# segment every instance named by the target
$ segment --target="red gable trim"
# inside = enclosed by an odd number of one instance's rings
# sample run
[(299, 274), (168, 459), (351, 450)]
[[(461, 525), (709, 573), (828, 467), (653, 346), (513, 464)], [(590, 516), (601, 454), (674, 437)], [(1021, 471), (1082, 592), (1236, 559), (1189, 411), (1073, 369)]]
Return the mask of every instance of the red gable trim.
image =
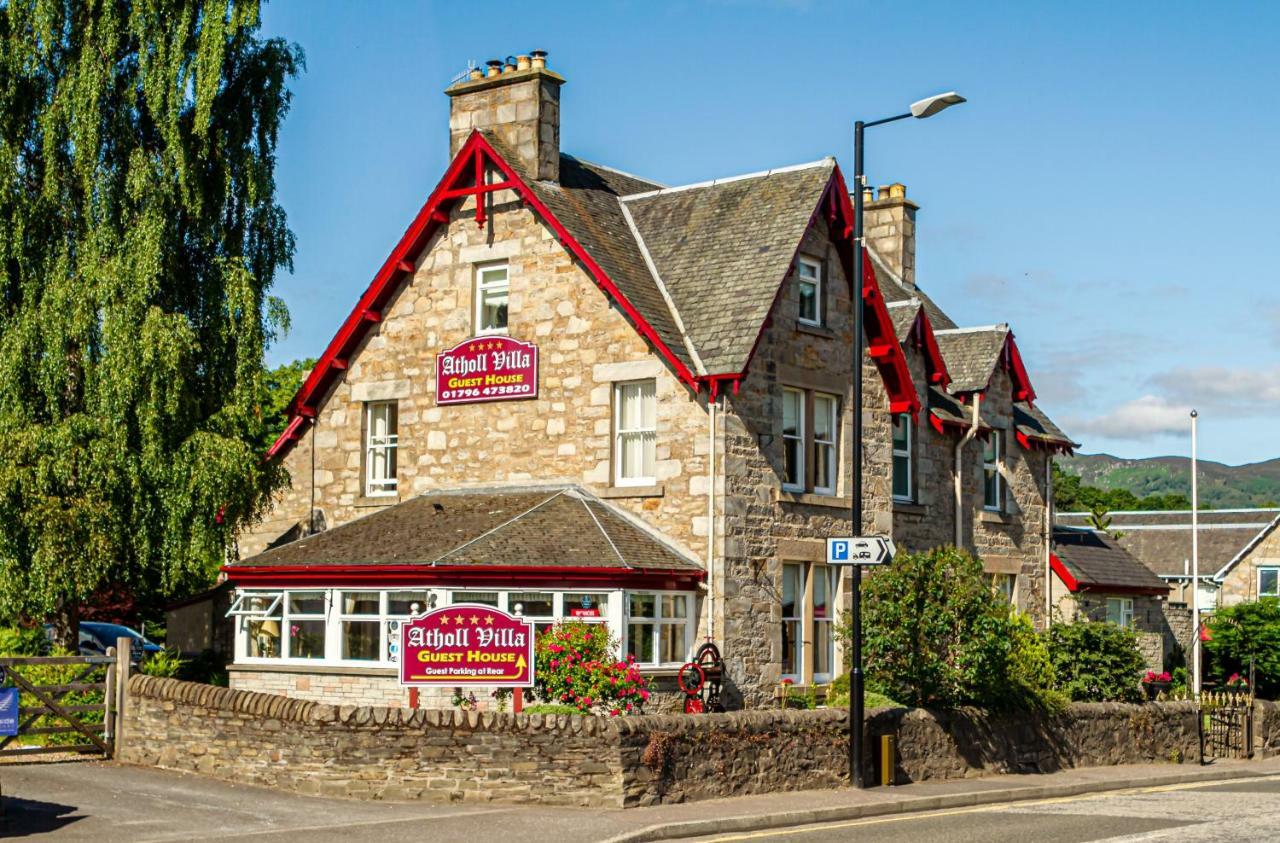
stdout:
[(1050, 553), (1050, 560), (1051, 567), (1054, 572), (1072, 593), (1081, 591), (1081, 584), (1071, 574), (1056, 554)]
[(1158, 596), (1167, 593), (1168, 588), (1152, 588), (1129, 586), (1111, 586), (1100, 583), (1083, 584), (1072, 576), (1065, 565), (1056, 554), (1050, 553), (1050, 563), (1053, 571), (1072, 593), (1087, 591), (1109, 594)]
[(682, 569), (653, 569), (547, 566), (491, 565), (436, 566), (408, 564), (364, 565), (229, 565), (221, 569), (234, 584), (243, 587), (274, 587), (315, 586), (320, 587), (441, 584), (464, 586), (521, 583), (528, 585), (567, 587), (603, 586), (663, 588), (667, 589), (694, 588), (705, 579), (705, 572)]
[(951, 383), (951, 377), (941, 354), (931, 322), (924, 308), (920, 307), (911, 335), (925, 352), (929, 375), (930, 383), (944, 389)]
[[(691, 371), (681, 362), (587, 252), (479, 132), (473, 132), (451, 163), (445, 174), (338, 331), (288, 406), (289, 426), (268, 451), (268, 457), (282, 456), (301, 435), (300, 418), (314, 417), (325, 391), (345, 368), (350, 355), (373, 325), (381, 320), (382, 310), (401, 281), (413, 274), (415, 259), (441, 225), (448, 225), (450, 207), (472, 195), (477, 197), (476, 223), (483, 225), (486, 218), (482, 195), (502, 189), (514, 190), (552, 229), (563, 246), (586, 268), (601, 289), (618, 304), (639, 332), (671, 366), (679, 378), (696, 391), (700, 385)], [(484, 185), (484, 171), (487, 164), (501, 171), (506, 180), (496, 184)]]
[[(864, 276), (861, 290), (864, 306), (864, 330), (868, 354), (876, 365), (889, 398), (891, 413), (918, 413), (921, 405), (911, 378), (905, 355), (898, 340), (870, 260), (863, 259)], [(837, 165), (811, 217), (811, 227), (822, 216), (826, 217), (846, 276), (851, 284), (855, 274), (853, 266), (853, 209), (841, 171)], [(735, 375), (715, 375), (714, 378), (745, 378), (785, 286), (785, 276), (780, 282), (770, 313), (760, 328), (742, 372)], [(794, 263), (794, 256), (786, 274)]]
[(1007, 334), (1004, 352), (1004, 359), (1005, 365), (1010, 374), (1013, 388), (1013, 396), (1015, 401), (1026, 401), (1029, 405), (1034, 403), (1036, 395), (1023, 362), (1012, 331)]

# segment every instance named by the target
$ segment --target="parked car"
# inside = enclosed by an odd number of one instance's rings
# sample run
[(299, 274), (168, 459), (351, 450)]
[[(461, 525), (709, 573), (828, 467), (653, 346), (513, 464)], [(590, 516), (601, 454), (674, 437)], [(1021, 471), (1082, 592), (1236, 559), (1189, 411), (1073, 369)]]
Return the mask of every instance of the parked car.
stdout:
[[(81, 655), (104, 655), (109, 647), (114, 647), (118, 637), (127, 637), (131, 639), (131, 662), (136, 666), (145, 658), (156, 652), (160, 652), (163, 648), (148, 639), (141, 633), (124, 625), (100, 622), (82, 621), (79, 626), (79, 639), (78, 650)], [(46, 623), (45, 632), (51, 642), (53, 637), (53, 626)]]

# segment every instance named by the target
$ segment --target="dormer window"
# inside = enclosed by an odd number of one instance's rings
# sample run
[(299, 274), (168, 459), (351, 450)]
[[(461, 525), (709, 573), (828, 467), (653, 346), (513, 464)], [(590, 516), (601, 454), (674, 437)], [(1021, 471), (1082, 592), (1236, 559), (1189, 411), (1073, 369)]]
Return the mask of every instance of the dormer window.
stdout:
[(799, 310), (798, 317), (799, 323), (816, 326), (821, 325), (822, 270), (820, 263), (804, 258), (800, 258), (798, 268)]
[(508, 299), (509, 293), (508, 264), (502, 263), (481, 266), (476, 268), (475, 323), (475, 334), (506, 333), (508, 322)]

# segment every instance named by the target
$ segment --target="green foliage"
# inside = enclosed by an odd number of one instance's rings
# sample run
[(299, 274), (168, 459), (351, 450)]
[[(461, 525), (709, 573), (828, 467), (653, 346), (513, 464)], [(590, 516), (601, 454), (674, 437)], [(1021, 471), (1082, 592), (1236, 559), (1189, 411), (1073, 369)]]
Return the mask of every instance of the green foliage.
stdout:
[(181, 674), (185, 663), (179, 650), (170, 648), (165, 648), (160, 651), (152, 654), (142, 662), (139, 669), (141, 673), (151, 676), (170, 678), (176, 678)]
[(285, 83), (302, 68), (301, 51), (280, 40), (259, 38), (259, 0), (191, 0), (178, 6), (131, 0), (9, 0), (0, 9), (0, 438), (0, 618), (55, 616), (63, 643), (72, 644), (79, 604), (106, 582), (125, 583), (148, 604), (208, 585), (237, 531), (260, 516), (286, 477), (279, 466), (261, 462), (261, 445), (266, 439), (264, 350), (288, 320), (283, 303), (268, 294), (277, 270), (291, 265), (294, 242), (274, 193), (275, 142), (290, 99)]
[(1067, 694), (1056, 688), (1057, 680), (1046, 637), (1036, 632), (1030, 617), (1013, 612), (1008, 629), (1010, 643), (1007, 667), (1008, 688), (1012, 707), (1055, 713), (1065, 710), (1070, 700)]
[(47, 639), (42, 628), (37, 626), (32, 628), (16, 627), (0, 627), (0, 656), (35, 656), (44, 655), (49, 648)]
[(1280, 694), (1280, 598), (1264, 598), (1256, 602), (1243, 603), (1218, 609), (1209, 623), (1210, 636), (1203, 646), (1208, 659), (1207, 674), (1222, 685), (1233, 673), (1248, 677), (1251, 656), (1254, 662), (1255, 676), (1255, 693), (1263, 698), (1276, 699)]
[(545, 702), (574, 706), (580, 713), (598, 713), (613, 716), (641, 713), (644, 704), (649, 698), (646, 681), (631, 660), (619, 661), (616, 657), (617, 643), (610, 639), (607, 628), (602, 625), (577, 622), (565, 622), (551, 627), (536, 638), (535, 646), (537, 696)]
[(316, 358), (305, 358), (280, 365), (268, 371), (263, 382), (263, 394), (261, 399), (263, 419), (263, 437), (258, 444), (259, 450), (265, 452), (284, 429), (288, 420), (286, 410), (291, 400), (301, 387), (306, 377), (317, 363)]
[(1110, 524), (1110, 518), (1105, 514), (1114, 511), (1137, 510), (1177, 510), (1190, 508), (1190, 500), (1186, 495), (1179, 493), (1152, 494), (1140, 498), (1128, 489), (1120, 487), (1104, 488), (1085, 484), (1081, 476), (1063, 469), (1057, 460), (1053, 462), (1053, 482), (1055, 506), (1059, 512), (1089, 512), (1095, 518), (1105, 518), (1105, 525), (1094, 524), (1095, 528), (1105, 530)]
[[(1001, 707), (1051, 704), (1039, 698), (1048, 688), (1030, 643), (1023, 640), (1022, 631), (1030, 628), (987, 583), (980, 561), (966, 553), (949, 547), (918, 554), (900, 554), (892, 564), (870, 575), (864, 588), (864, 656), (870, 683), (893, 699), (914, 706), (952, 706), (968, 704)], [(848, 641), (851, 631), (848, 615), (842, 617), (837, 632)]]
[(543, 703), (532, 704), (521, 709), (523, 714), (536, 714), (553, 715), (566, 714), (579, 715), (583, 713), (576, 707), (568, 705)]
[[(832, 681), (829, 692), (824, 704), (827, 708), (835, 708), (848, 709), (850, 700), (850, 675), (846, 673), (838, 676)], [(875, 708), (892, 708), (903, 707), (899, 703), (879, 691), (867, 686), (864, 690), (864, 708), (868, 710)]]
[(1056, 687), (1074, 701), (1110, 701), (1139, 702), (1142, 698), (1139, 680), (1145, 666), (1133, 631), (1108, 622), (1078, 621), (1070, 624), (1056, 624), (1050, 627), (1047, 636), (1048, 652), (1056, 677)]
[[(1075, 476), (1081, 484), (1104, 494), (1111, 490), (1128, 494), (1143, 509), (1189, 509), (1190, 483), (1189, 459), (1182, 457), (1160, 457), (1145, 459), (1123, 459), (1104, 454), (1061, 457), (1056, 461), (1069, 477)], [(1280, 458), (1239, 466), (1230, 466), (1204, 460), (1200, 461), (1200, 503), (1203, 508), (1262, 507), (1275, 506), (1280, 496)], [(1067, 507), (1059, 496), (1060, 511), (1085, 511), (1091, 508), (1090, 500)], [(1106, 501), (1109, 510), (1117, 510), (1134, 507), (1120, 505), (1118, 498)], [(1055, 474), (1055, 487), (1060, 479)]]

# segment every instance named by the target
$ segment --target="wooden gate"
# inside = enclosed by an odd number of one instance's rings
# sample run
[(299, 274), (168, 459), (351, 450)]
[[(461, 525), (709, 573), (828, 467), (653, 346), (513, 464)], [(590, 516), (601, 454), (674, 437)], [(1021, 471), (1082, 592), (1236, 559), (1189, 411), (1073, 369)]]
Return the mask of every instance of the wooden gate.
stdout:
[(112, 654), (103, 656), (0, 657), (0, 687), (17, 689), (20, 701), (17, 716), (17, 735), (0, 736), (0, 757), (73, 752), (113, 756), (117, 689), (118, 661), (127, 664), (128, 650), (123, 661)]
[(1201, 756), (1202, 764), (1217, 759), (1244, 759), (1253, 757), (1253, 699), (1249, 693), (1215, 692), (1203, 692), (1199, 706), (1199, 721)]

